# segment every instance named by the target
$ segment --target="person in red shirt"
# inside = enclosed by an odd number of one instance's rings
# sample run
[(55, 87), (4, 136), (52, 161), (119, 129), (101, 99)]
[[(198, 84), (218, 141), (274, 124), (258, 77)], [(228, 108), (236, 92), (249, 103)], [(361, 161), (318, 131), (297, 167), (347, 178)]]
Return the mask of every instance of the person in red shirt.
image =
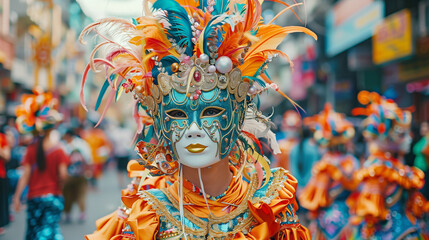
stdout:
[(9, 223), (9, 212), (8, 193), (9, 195), (8, 189), (8, 185), (6, 173), (5, 164), (10, 158), (10, 148), (7, 139), (6, 135), (0, 132), (0, 235), (4, 233), (5, 231), (3, 227)]
[(20, 197), (25, 187), (29, 186), (28, 196), (26, 240), (35, 239), (51, 239), (62, 240), (63, 238), (58, 224), (64, 207), (64, 200), (62, 196), (62, 184), (67, 177), (67, 170), (68, 158), (61, 146), (58, 132), (54, 130), (55, 126), (62, 118), (56, 110), (57, 103), (50, 93), (45, 93), (35, 90), (35, 95), (28, 95), (23, 97), (23, 104), (17, 108), (17, 126), (21, 133), (30, 132), (34, 134), (35, 138), (34, 142), (28, 147), (22, 163), (23, 173), (19, 180), (16, 192), (13, 198), (13, 204), (16, 211), (20, 211), (21, 207)]

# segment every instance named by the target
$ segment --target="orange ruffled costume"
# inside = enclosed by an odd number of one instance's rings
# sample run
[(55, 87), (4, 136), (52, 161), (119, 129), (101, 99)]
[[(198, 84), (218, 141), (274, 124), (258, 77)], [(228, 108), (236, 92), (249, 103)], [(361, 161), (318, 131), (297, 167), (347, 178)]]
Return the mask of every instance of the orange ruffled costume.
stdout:
[[(351, 156), (347, 157), (342, 161), (338, 163), (333, 163), (332, 159), (337, 159), (339, 158), (331, 155), (333, 154), (325, 154), (323, 158), (312, 168), (312, 179), (299, 196), (300, 205), (310, 211), (316, 211), (322, 208), (329, 206), (338, 194), (340, 194), (343, 189), (348, 190), (353, 190), (356, 185), (351, 179), (352, 173), (359, 167), (356, 164), (356, 159)], [(330, 192), (334, 184), (340, 184), (342, 188), (332, 191), (336, 192)]]
[[(236, 177), (237, 171), (232, 167), (234, 177), (227, 190), (223, 195), (217, 199), (211, 198), (207, 199), (210, 209), (210, 213), (203, 197), (191, 183), (185, 181), (183, 191), (184, 204), (185, 230), (188, 239), (268, 239), (272, 237), (276, 239), (311, 239), (308, 230), (300, 224), (295, 212), (298, 208), (295, 198), (297, 183), (296, 179), (283, 169), (272, 169), (272, 176), (264, 187), (257, 189), (258, 181), (256, 174), (252, 175), (250, 182), (241, 177)], [(164, 177), (159, 177), (154, 179), (148, 178), (150, 182), (158, 182), (157, 189), (144, 190), (138, 193), (126, 195), (126, 199), (133, 201), (123, 201), (130, 210), (128, 218), (121, 219), (118, 215), (112, 214), (97, 221), (97, 231), (93, 234), (86, 236), (87, 240), (116, 239), (168, 239), (173, 236), (177, 239), (183, 239), (181, 224), (178, 217), (179, 207), (179, 180), (169, 185)]]
[[(347, 200), (351, 213), (355, 216), (351, 223), (361, 226), (357, 228), (361, 236), (376, 236), (386, 234), (383, 232), (376, 230), (378, 225), (383, 221), (389, 222), (393, 220), (393, 225), (388, 230), (393, 235), (392, 239), (400, 239), (409, 233), (421, 237), (418, 232), (414, 233), (417, 226), (424, 213), (429, 211), (429, 204), (417, 190), (423, 186), (424, 182), (424, 173), (418, 168), (406, 166), (396, 159), (385, 153), (375, 153), (369, 157), (363, 168), (355, 173), (355, 182), (360, 184), (361, 189)], [(405, 191), (409, 191), (409, 197), (405, 203), (403, 195)], [(402, 227), (395, 227), (395, 224), (400, 224)]]

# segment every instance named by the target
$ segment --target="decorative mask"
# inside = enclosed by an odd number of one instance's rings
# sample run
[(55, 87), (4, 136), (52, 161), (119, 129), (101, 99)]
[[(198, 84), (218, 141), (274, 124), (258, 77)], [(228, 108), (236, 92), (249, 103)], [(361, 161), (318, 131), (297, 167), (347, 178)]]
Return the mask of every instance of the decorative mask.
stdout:
[(239, 134), (239, 129), (243, 123), (243, 119), (246, 106), (244, 100), (238, 103), (235, 99), (234, 95), (229, 94), (226, 89), (215, 88), (207, 92), (202, 92), (200, 96), (196, 99), (189, 99), (185, 94), (172, 90), (169, 95), (164, 96), (162, 102), (159, 106), (158, 114), (154, 116), (157, 129), (158, 137), (161, 141), (165, 140), (175, 156), (179, 157), (179, 161), (183, 161), (189, 157), (197, 159), (209, 152), (213, 153), (210, 158), (223, 159), (228, 155), (234, 145), (231, 143), (236, 141)]
[[(247, 0), (241, 4), (231, 2), (225, 5), (214, 3), (217, 1), (187, 1), (185, 5), (176, 0), (155, 0), (150, 10), (148, 1), (143, 1), (145, 16), (129, 21), (111, 18), (101, 20), (85, 28), (80, 37), (81, 41), (86, 33), (93, 31), (105, 40), (95, 48), (83, 76), (83, 86), (89, 70), (101, 65), (105, 67), (107, 78), (100, 93), (96, 108), (98, 107), (108, 87), (112, 88), (106, 107), (124, 91), (133, 93), (138, 105), (143, 107), (154, 121), (153, 125), (159, 141), (157, 154), (147, 154), (145, 161), (149, 164), (157, 161), (151, 158), (165, 159), (162, 155), (174, 156), (161, 161), (170, 171), (175, 159), (190, 167), (204, 167), (228, 156), (235, 144), (239, 136), (252, 135), (248, 141), (257, 140), (255, 134), (268, 132), (267, 119), (251, 112), (252, 119), (246, 118), (247, 105), (256, 96), (269, 88), (273, 88), (285, 96), (270, 79), (265, 70), (274, 57), (281, 56), (288, 59), (287, 55), (276, 49), (284, 37), (293, 32), (304, 32), (316, 38), (314, 33), (303, 27), (284, 27), (273, 24), (264, 24), (261, 20), (261, 2), (256, 0)], [(94, 58), (97, 51), (105, 46), (108, 50), (99, 58)], [(243, 127), (245, 120), (251, 125), (250, 129)], [(117, 42), (109, 36), (119, 36), (121, 40)], [(84, 106), (83, 92), (80, 99)]]

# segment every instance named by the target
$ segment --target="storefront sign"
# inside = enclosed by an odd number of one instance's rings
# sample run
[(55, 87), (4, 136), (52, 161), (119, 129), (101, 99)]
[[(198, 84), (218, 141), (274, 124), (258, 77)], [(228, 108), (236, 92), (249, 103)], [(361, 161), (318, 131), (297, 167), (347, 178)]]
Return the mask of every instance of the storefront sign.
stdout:
[(413, 45), (411, 19), (411, 15), (410, 10), (404, 9), (399, 12), (392, 15), (386, 18), (376, 29), (373, 39), (373, 60), (375, 64), (382, 64), (390, 61), (409, 56), (413, 53)]
[(341, 0), (328, 13), (326, 19), (327, 36), (326, 47), (326, 54), (331, 57), (371, 37), (372, 36), (376, 26), (384, 19), (384, 1), (364, 0)]
[(402, 62), (399, 65), (399, 80), (403, 82), (406, 82), (420, 79), (429, 77), (429, 59), (427, 58), (419, 58), (408, 61)]

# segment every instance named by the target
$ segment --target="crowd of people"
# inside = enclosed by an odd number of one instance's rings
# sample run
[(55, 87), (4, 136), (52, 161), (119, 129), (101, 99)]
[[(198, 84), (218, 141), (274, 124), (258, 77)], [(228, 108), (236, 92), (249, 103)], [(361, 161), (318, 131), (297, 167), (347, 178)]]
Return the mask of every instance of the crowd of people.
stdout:
[[(427, 167), (429, 162), (427, 121), (421, 124), (420, 135), (413, 135), (411, 128), (413, 120), (411, 110), (399, 108), (393, 99), (389, 99), (374, 92), (361, 91), (358, 96), (359, 103), (367, 107), (354, 109), (353, 114), (366, 117), (359, 126), (354, 126), (341, 114), (335, 112), (330, 104), (326, 104), (324, 110), (318, 114), (304, 119), (304, 127), (312, 131), (313, 135), (301, 139), (298, 134), (279, 134), (279, 144), (290, 143), (287, 149), (288, 156), (279, 158), (279, 154), (272, 160), (275, 165), (287, 165), (302, 183), (298, 185), (298, 200), (301, 208), (300, 212), (301, 220), (308, 222), (313, 239), (401, 239), (405, 237), (423, 238), (428, 237), (429, 204), (427, 200), (429, 196), (427, 177)], [(294, 130), (296, 116), (288, 111), (284, 116), (282, 129)], [(300, 144), (306, 140), (314, 142), (312, 151), (302, 152)], [(301, 177), (300, 169), (303, 162), (307, 164), (305, 168), (312, 170), (307, 172), (311, 177)], [(356, 139), (365, 139), (363, 146), (357, 147)], [(296, 151), (301, 153), (296, 157)], [(359, 130), (357, 135), (355, 129)]]
[[(97, 181), (105, 168), (116, 162), (118, 167), (118, 174), (123, 175), (132, 151), (131, 142), (132, 136), (128, 140), (121, 139), (121, 145), (114, 149), (112, 142), (116, 141), (115, 136), (106, 134), (102, 128), (94, 129), (90, 121), (85, 124), (74, 125), (69, 121), (65, 121), (58, 111), (58, 102), (52, 93), (44, 93), (39, 89), (35, 89), (33, 94), (24, 94), (22, 105), (18, 106), (16, 112), (16, 117), (10, 117), (9, 121), (1, 128), (0, 139), (0, 204), (1, 209), (0, 228), (0, 235), (5, 232), (5, 226), (14, 220), (14, 212), (20, 211), (25, 203), (27, 211), (27, 226), (26, 239), (63, 239), (58, 223), (61, 221), (66, 224), (74, 222), (71, 215), (72, 207), (76, 204), (79, 209), (79, 215), (76, 222), (83, 223), (86, 219), (86, 195), (89, 190), (97, 191)], [(122, 151), (120, 156), (116, 154), (120, 146)], [(110, 124), (115, 128), (122, 129), (115, 124)], [(123, 150), (126, 144), (129, 151)], [(119, 181), (124, 181), (123, 177), (119, 177)], [(124, 184), (117, 186), (121, 189)]]

